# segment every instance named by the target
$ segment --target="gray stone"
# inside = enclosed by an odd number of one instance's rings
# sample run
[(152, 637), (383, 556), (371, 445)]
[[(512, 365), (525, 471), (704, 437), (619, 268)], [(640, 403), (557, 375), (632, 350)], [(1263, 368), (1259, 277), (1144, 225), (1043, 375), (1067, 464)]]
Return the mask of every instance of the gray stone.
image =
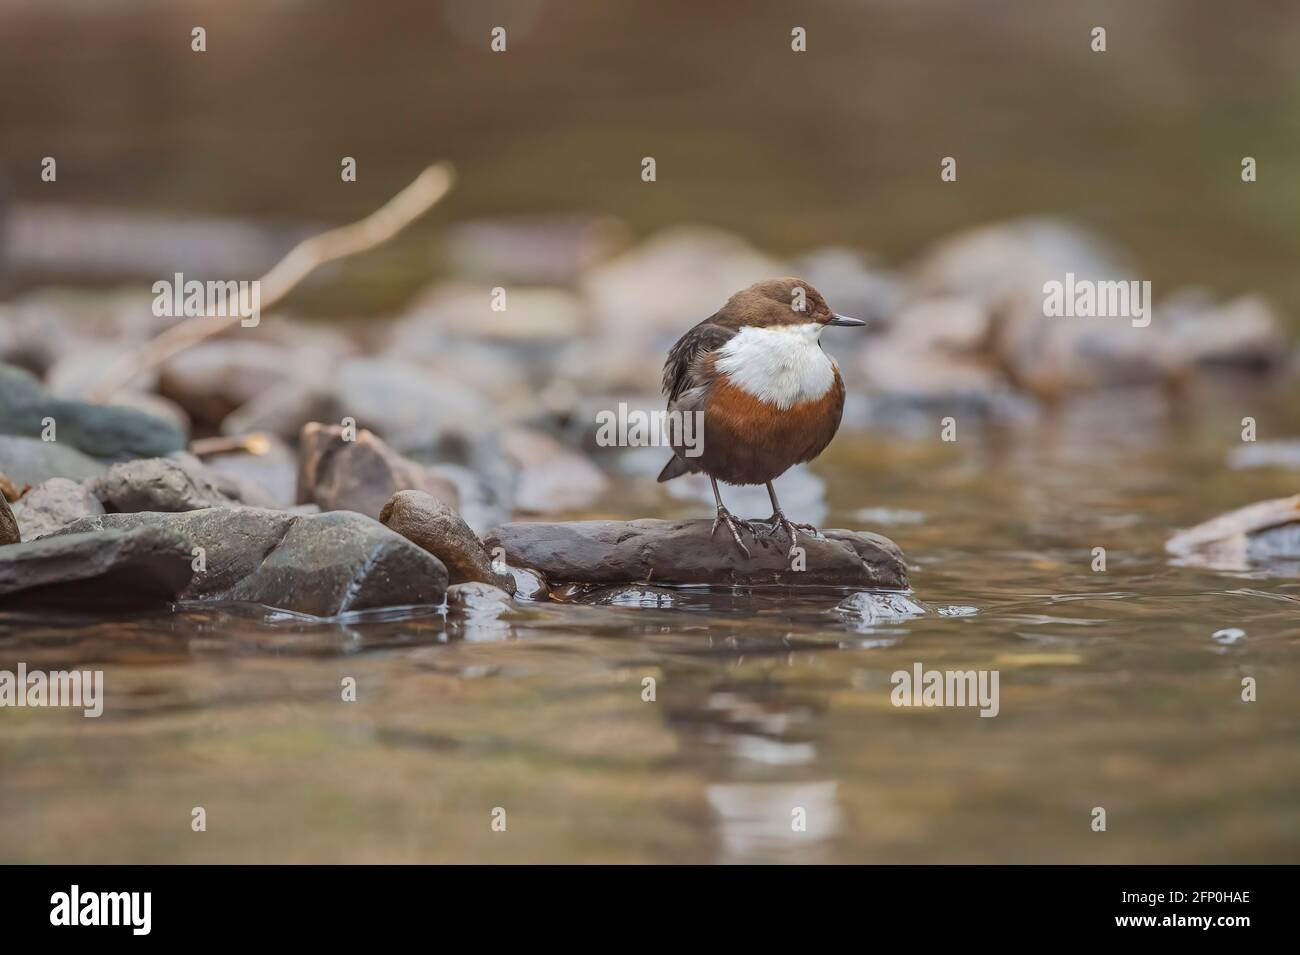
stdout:
[(0, 434), (42, 437), (46, 419), (54, 419), (57, 441), (97, 458), (120, 460), (161, 455), (183, 448), (187, 442), (185, 432), (173, 423), (129, 407), (98, 404), (50, 396), (38, 380), (25, 371), (11, 366), (0, 366)]
[(447, 588), (446, 597), (448, 608), (464, 611), (496, 614), (508, 610), (512, 607), (511, 595), (505, 591), (488, 583), (472, 581), (453, 584)]
[(501, 546), (509, 566), (534, 569), (552, 586), (563, 583), (610, 584), (645, 582), (657, 584), (754, 584), (821, 585), (901, 590), (908, 586), (903, 554), (891, 540), (865, 531), (827, 530), (821, 538), (800, 535), (804, 569), (794, 571), (784, 536), (754, 540), (742, 532), (742, 537), (752, 553), (748, 560), (742, 556), (721, 527), (716, 538), (710, 538), (712, 520), (679, 521), (637, 520), (633, 521), (583, 521), (563, 523), (508, 523), (490, 532), (484, 541), (489, 550)]
[(14, 504), (13, 511), (24, 540), (32, 540), (52, 533), (79, 519), (104, 514), (103, 506), (84, 484), (64, 478), (51, 478), (33, 488)]
[(46, 442), (36, 438), (4, 435), (0, 433), (0, 460), (8, 477), (20, 488), (24, 485), (36, 485), (53, 477), (62, 477), (74, 480), (83, 480), (101, 475), (105, 469), (103, 464), (72, 448), (56, 442)]
[(223, 493), (205, 474), (195, 458), (188, 463), (166, 458), (148, 458), (113, 465), (104, 476), (91, 482), (90, 488), (108, 512), (140, 512), (144, 511), (179, 512), (238, 503)]
[(395, 493), (382, 509), (379, 518), (383, 524), (437, 557), (447, 568), (450, 581), (454, 584), (469, 582), (482, 582), (511, 593), (516, 589), (512, 576), (494, 571), (490, 556), (477, 537), (452, 507), (422, 491), (406, 490)]
[(374, 434), (364, 429), (357, 432), (354, 440), (345, 440), (344, 428), (312, 423), (304, 427), (300, 440), (297, 502), (318, 504), (323, 511), (352, 510), (377, 519), (392, 495), (401, 490), (421, 490), (453, 507), (459, 504), (454, 485), (428, 468), (397, 453)]
[(193, 547), (202, 547), (205, 564), (181, 595), (183, 599), (245, 601), (314, 616), (335, 616), (348, 612), (386, 607), (441, 604), (447, 585), (447, 570), (436, 558), (372, 519), (350, 512), (304, 515), (260, 508), (236, 507), (165, 513), (109, 514), (76, 522), (60, 533), (158, 526), (179, 533), (187, 543), (186, 554)]
[(80, 611), (139, 608), (169, 603), (185, 588), (192, 574), (190, 546), (178, 531), (157, 527), (144, 527), (126, 531), (100, 530), (60, 535), (0, 548), (0, 607), (8, 609), (39, 607)]

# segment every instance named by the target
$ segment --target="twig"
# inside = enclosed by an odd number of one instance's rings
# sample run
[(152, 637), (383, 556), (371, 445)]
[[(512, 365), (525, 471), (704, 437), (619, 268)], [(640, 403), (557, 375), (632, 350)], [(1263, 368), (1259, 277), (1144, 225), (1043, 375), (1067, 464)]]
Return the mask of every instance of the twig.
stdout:
[[(303, 240), (260, 279), (260, 308), (269, 308), (281, 300), (315, 269), (330, 262), (366, 251), (387, 241), (430, 209), (449, 192), (455, 181), (455, 173), (450, 163), (442, 162), (426, 168), (420, 176), (383, 206), (364, 219)], [(141, 350), (123, 357), (110, 367), (91, 394), (91, 400), (104, 402), (140, 373), (158, 366), (183, 350), (220, 333), (241, 322), (236, 291), (230, 295), (224, 315), (189, 319), (169, 328), (145, 344)]]

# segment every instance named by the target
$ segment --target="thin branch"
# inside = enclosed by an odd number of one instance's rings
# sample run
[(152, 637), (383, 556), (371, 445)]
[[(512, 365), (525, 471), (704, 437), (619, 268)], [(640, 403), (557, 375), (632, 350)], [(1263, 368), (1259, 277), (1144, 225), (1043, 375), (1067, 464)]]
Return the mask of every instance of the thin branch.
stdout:
[[(327, 263), (369, 250), (389, 240), (438, 203), (451, 189), (456, 178), (451, 163), (443, 162), (427, 167), (420, 176), (383, 206), (364, 219), (303, 240), (260, 279), (260, 308), (268, 309), (281, 300), (314, 270)], [(110, 367), (91, 394), (91, 400), (102, 402), (108, 400), (141, 372), (157, 367), (175, 355), (240, 323), (241, 319), (237, 290), (229, 296), (224, 313), (216, 317), (191, 318), (169, 328), (148, 342), (138, 351), (123, 357)]]

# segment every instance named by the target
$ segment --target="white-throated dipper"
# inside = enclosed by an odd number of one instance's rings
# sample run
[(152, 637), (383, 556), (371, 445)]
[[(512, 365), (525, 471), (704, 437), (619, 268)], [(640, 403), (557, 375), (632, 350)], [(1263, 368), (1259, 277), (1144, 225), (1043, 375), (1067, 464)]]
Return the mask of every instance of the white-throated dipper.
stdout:
[[(761, 281), (733, 295), (718, 312), (689, 330), (670, 350), (662, 382), (670, 412), (702, 413), (703, 437), (698, 456), (686, 456), (684, 447), (674, 446), (674, 455), (657, 478), (661, 483), (687, 473), (702, 472), (710, 477), (718, 511), (711, 534), (724, 524), (746, 558), (750, 553), (739, 534), (742, 527), (755, 537), (754, 523), (770, 524), (769, 534), (784, 530), (795, 544), (798, 529), (817, 533), (813, 526), (792, 524), (781, 509), (771, 481), (791, 467), (814, 459), (826, 448), (839, 427), (846, 395), (837, 364), (820, 346), (820, 335), (827, 326), (865, 326), (865, 321), (836, 315), (812, 286), (794, 277)], [(735, 485), (766, 484), (773, 508), (772, 518), (762, 521), (736, 520), (723, 504), (717, 481)]]

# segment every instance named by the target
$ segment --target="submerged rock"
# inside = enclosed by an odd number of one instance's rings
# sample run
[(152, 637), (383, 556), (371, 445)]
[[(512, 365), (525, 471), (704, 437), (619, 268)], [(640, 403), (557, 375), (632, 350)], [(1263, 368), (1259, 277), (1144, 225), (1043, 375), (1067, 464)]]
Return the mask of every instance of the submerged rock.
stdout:
[(104, 472), (105, 466), (75, 449), (56, 442), (47, 442), (36, 438), (4, 435), (0, 433), (0, 459), (9, 477), (16, 486), (35, 485), (54, 477), (62, 477), (77, 481), (95, 477)]
[(104, 513), (103, 505), (84, 484), (64, 478), (51, 478), (33, 488), (14, 504), (13, 512), (24, 540), (31, 540), (50, 534), (71, 523), (82, 518), (96, 516)]
[(898, 622), (927, 614), (926, 608), (911, 598), (909, 594), (898, 592), (858, 592), (851, 595), (835, 607), (835, 611), (866, 623), (879, 623)]
[(394, 494), (382, 509), (379, 518), (383, 524), (435, 556), (447, 567), (451, 583), (482, 582), (514, 594), (515, 584), (512, 576), (495, 572), (489, 555), (478, 538), (452, 507), (422, 491), (406, 490)]
[(891, 540), (865, 531), (827, 530), (822, 538), (800, 537), (801, 554), (790, 555), (788, 543), (783, 536), (752, 541), (746, 533), (742, 535), (752, 555), (744, 559), (721, 527), (716, 538), (710, 539), (712, 520), (671, 521), (647, 520), (629, 521), (583, 521), (563, 523), (507, 523), (489, 533), (484, 541), (488, 548), (502, 547), (508, 564), (537, 571), (550, 583), (617, 584), (626, 583), (823, 585), (901, 589), (908, 587), (903, 554)]
[(48, 541), (84, 531), (160, 528), (178, 534), (186, 543), (187, 566), (193, 548), (202, 548), (200, 566), (179, 596), (184, 599), (246, 601), (299, 613), (326, 617), (353, 611), (397, 606), (441, 604), (447, 585), (447, 570), (436, 558), (372, 519), (351, 512), (305, 515), (247, 507), (205, 509), (179, 513), (109, 514), (76, 522)]
[(1166, 544), (1166, 551), (1190, 562), (1228, 570), (1245, 569), (1253, 564), (1300, 561), (1300, 494), (1292, 497), (1266, 500), (1231, 511), (1173, 536)]
[(97, 458), (120, 460), (163, 455), (186, 446), (186, 434), (176, 424), (129, 407), (97, 404), (51, 396), (37, 379), (24, 370), (8, 366), (0, 366), (0, 434), (42, 437), (49, 421), (53, 421), (57, 441)]
[(162, 527), (142, 527), (129, 530), (94, 530), (51, 537), (0, 548), (0, 607), (47, 607), (68, 610), (132, 609), (168, 603), (184, 590), (192, 575), (190, 546), (182, 534)]
[(345, 432), (341, 426), (312, 423), (304, 427), (301, 434), (297, 499), (298, 503), (316, 503), (325, 511), (352, 510), (377, 519), (385, 505), (396, 492), (404, 490), (421, 490), (453, 508), (458, 507), (458, 496), (454, 485), (428, 468), (399, 454), (368, 430), (360, 429), (353, 440), (345, 440)]
[(462, 611), (498, 615), (511, 609), (512, 603), (510, 594), (499, 588), (485, 582), (471, 581), (452, 584), (447, 588), (446, 597), (448, 608)]

